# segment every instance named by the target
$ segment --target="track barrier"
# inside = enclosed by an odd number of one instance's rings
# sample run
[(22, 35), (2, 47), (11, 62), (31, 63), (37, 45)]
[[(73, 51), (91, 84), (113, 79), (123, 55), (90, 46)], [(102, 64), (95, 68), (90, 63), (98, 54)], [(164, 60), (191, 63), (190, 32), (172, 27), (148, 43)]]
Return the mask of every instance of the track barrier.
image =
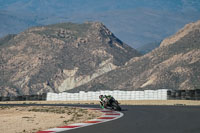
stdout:
[(47, 101), (88, 101), (92, 100), (97, 101), (100, 94), (101, 95), (112, 95), (115, 99), (120, 100), (199, 100), (200, 98), (200, 90), (172, 90), (164, 89), (161, 89), (157, 90), (153, 90), (135, 91), (125, 91), (117, 90), (111, 91), (107, 90), (99, 91), (94, 92), (90, 91), (87, 92), (81, 91), (78, 93), (69, 93), (65, 92), (59, 93), (48, 93), (47, 96)]
[(45, 92), (44, 94), (38, 95), (31, 95), (17, 96), (4, 97), (0, 97), (0, 101), (45, 101), (47, 99), (47, 95)]
[(0, 97), (0, 101), (92, 101), (98, 101), (99, 99), (99, 95), (112, 95), (115, 99), (120, 100), (200, 100), (200, 89), (192, 90), (174, 90), (164, 89), (160, 89), (158, 90), (154, 90), (134, 91), (127, 91), (115, 90), (111, 91), (107, 90), (97, 91), (92, 91), (84, 92), (86, 91), (81, 91), (78, 93), (69, 93), (65, 92), (59, 93), (54, 93), (50, 92), (48, 93), (44, 93), (40, 95), (32, 95), (16, 96), (4, 97)]

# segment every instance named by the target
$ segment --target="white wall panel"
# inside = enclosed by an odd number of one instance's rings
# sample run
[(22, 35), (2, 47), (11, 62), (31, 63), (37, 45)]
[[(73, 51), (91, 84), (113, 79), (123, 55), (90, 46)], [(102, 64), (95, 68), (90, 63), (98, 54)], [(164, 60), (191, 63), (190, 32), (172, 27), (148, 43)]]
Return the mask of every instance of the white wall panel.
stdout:
[(65, 92), (61, 93), (53, 93), (51, 92), (47, 93), (47, 101), (82, 101), (95, 100), (99, 100), (99, 95), (112, 95), (115, 99), (120, 100), (167, 100), (167, 89), (164, 89), (160, 90), (154, 90), (136, 91), (122, 91), (116, 90), (112, 91), (106, 90), (93, 92), (91, 91), (87, 92), (81, 91), (78, 93), (69, 93)]

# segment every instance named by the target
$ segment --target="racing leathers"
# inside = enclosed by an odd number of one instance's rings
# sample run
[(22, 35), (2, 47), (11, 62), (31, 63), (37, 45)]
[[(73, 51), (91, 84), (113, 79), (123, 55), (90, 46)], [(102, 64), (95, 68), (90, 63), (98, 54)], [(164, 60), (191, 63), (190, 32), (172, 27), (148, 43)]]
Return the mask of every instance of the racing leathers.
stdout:
[(100, 102), (101, 109), (102, 108), (106, 108), (110, 103), (109, 102), (111, 98), (114, 98), (110, 95), (101, 95), (99, 96)]

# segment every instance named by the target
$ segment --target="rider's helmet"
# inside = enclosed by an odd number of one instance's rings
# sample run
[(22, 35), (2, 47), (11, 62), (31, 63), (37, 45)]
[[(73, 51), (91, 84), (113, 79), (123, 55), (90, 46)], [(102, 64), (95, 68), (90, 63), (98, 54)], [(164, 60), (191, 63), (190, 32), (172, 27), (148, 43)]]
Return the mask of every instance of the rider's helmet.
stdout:
[(100, 94), (99, 99), (102, 99), (103, 97), (103, 95), (101, 95)]

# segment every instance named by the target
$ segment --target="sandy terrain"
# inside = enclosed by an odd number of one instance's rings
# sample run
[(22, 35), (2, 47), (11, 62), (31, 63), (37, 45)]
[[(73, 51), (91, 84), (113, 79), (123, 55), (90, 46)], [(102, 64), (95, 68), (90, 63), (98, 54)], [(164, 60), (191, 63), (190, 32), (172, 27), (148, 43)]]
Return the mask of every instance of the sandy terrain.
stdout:
[(41, 106), (35, 107), (31, 106), (27, 107), (10, 107), (0, 106), (0, 132), (3, 133), (33, 133), (38, 131), (39, 130), (44, 130), (50, 128), (67, 125), (71, 123), (74, 123), (84, 121), (98, 117), (102, 114), (100, 112), (85, 109), (69, 107), (59, 107)]

